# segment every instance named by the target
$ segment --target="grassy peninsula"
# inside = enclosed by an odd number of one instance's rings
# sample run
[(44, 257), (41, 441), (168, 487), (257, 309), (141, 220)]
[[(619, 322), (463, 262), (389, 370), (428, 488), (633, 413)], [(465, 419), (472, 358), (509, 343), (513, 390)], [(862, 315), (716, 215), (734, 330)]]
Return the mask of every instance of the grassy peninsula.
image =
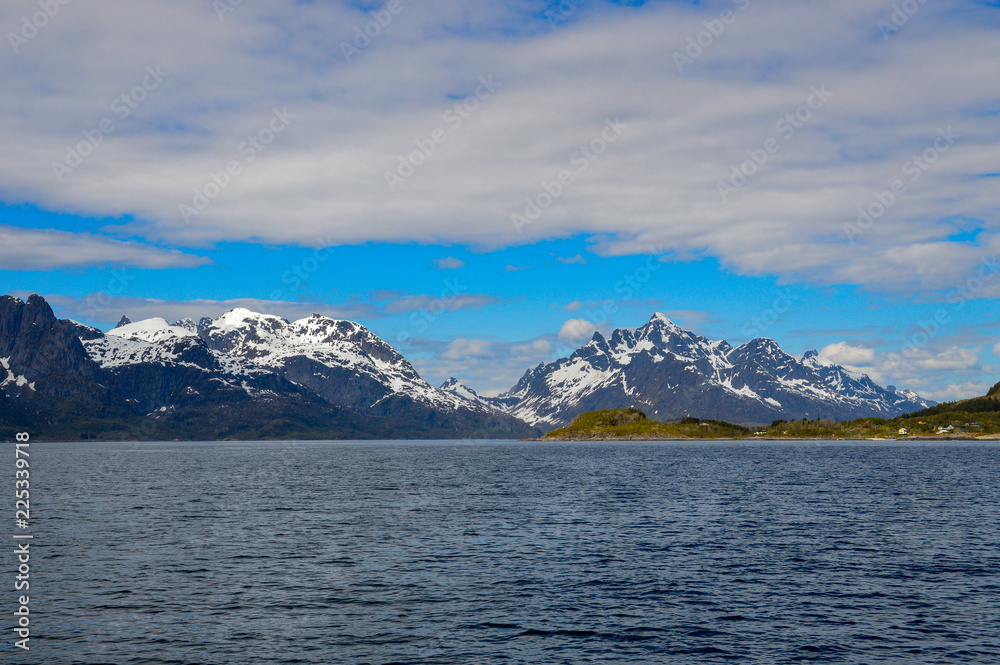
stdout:
[(660, 440), (683, 439), (883, 439), (1000, 439), (1000, 382), (986, 396), (942, 404), (914, 413), (890, 419), (866, 418), (844, 422), (821, 418), (815, 420), (787, 421), (778, 420), (766, 426), (749, 427), (716, 420), (706, 420), (690, 417), (677, 422), (660, 422), (649, 419), (642, 411), (632, 408), (595, 411), (578, 415), (570, 425), (547, 433), (542, 440)]

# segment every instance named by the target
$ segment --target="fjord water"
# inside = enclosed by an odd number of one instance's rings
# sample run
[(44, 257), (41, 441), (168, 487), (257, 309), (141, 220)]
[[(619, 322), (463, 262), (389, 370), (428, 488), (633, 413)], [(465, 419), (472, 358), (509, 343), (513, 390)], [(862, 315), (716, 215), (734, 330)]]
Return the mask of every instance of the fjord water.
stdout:
[(1000, 663), (1000, 446), (995, 443), (562, 443), (322, 443), (32, 444), (32, 511), (35, 518), (31, 590), (34, 637), (29, 654), (6, 649), (5, 663), (390, 663), (465, 664), (480, 663)]

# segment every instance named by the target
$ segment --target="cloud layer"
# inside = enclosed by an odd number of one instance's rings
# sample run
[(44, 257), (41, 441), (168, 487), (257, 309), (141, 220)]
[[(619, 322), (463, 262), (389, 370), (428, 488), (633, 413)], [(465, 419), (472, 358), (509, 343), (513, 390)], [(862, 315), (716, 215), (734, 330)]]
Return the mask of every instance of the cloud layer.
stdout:
[[(93, 216), (135, 216), (119, 230), (170, 247), (196, 247), (229, 239), (309, 245), (319, 235), (345, 244), (375, 240), (449, 241), (489, 248), (584, 232), (594, 235), (593, 251), (606, 254), (639, 253), (661, 249), (717, 256), (736, 271), (890, 290), (946, 289), (960, 282), (983, 255), (1000, 251), (996, 163), (1000, 163), (998, 11), (984, 4), (946, 0), (924, 5), (896, 31), (881, 31), (879, 21), (891, 20), (892, 7), (878, 0), (791, 4), (770, 0), (699, 5), (651, 2), (637, 8), (594, 4), (553, 30), (539, 17), (540, 3), (403, 3), (404, 9), (355, 53), (343, 53), (372, 17), (348, 3), (241, 4), (221, 20), (210, 2), (136, 0), (130, 3), (66, 4), (38, 34), (0, 58), (6, 92), (0, 100), (0, 182), (4, 199)], [(0, 26), (16, 32), (37, 3), (19, 0), (0, 7)], [(725, 9), (735, 12), (716, 35), (704, 33)], [(517, 226), (510, 216), (531, 211), (540, 208), (529, 224)], [(408, 174), (391, 190), (385, 173)], [(135, 261), (167, 260), (151, 249)], [(185, 220), (182, 204), (199, 211)]]

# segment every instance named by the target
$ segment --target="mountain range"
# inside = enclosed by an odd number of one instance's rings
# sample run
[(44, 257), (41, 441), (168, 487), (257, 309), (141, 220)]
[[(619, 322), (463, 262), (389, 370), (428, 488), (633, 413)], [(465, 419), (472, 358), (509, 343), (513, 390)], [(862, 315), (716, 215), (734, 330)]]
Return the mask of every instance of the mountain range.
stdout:
[(623, 407), (640, 407), (659, 421), (691, 416), (749, 423), (820, 417), (892, 416), (933, 405), (910, 391), (879, 387), (865, 375), (855, 374), (811, 351), (798, 359), (783, 352), (772, 340), (758, 339), (736, 348), (689, 333), (658, 313), (637, 330), (617, 329), (607, 339), (599, 333), (570, 356), (529, 369), (512, 389), (496, 397), (482, 396), (453, 378), (437, 388), (426, 382), (400, 353), (361, 324), (317, 315), (292, 322), (277, 316), (237, 308), (215, 319), (184, 319), (170, 323), (160, 317), (132, 323), (126, 316), (107, 333), (74, 321), (57, 319), (45, 299), (34, 294), (25, 301), (9, 296), (0, 297), (0, 425), (34, 430), (35, 436), (65, 439), (457, 438), (528, 438), (566, 424), (583, 411)]
[(628, 407), (643, 409), (653, 419), (664, 421), (694, 416), (747, 424), (767, 423), (779, 419), (790, 420), (824, 418), (843, 420), (872, 416), (891, 417), (934, 405), (912, 391), (879, 386), (866, 375), (851, 371), (810, 350), (799, 359), (784, 352), (772, 339), (756, 338), (736, 348), (723, 340), (710, 340), (680, 328), (663, 314), (654, 314), (648, 323), (636, 329), (616, 329), (607, 338), (597, 331), (591, 340), (567, 358), (541, 364), (527, 371), (513, 388), (488, 402), (529, 424), (549, 430), (566, 425), (577, 415), (590, 411)]

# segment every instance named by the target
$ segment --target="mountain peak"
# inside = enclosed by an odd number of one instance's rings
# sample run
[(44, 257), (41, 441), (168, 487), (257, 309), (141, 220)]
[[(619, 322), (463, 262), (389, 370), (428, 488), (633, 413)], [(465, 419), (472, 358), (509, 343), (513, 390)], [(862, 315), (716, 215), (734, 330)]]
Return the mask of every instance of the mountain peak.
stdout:
[(169, 324), (174, 327), (183, 328), (192, 332), (196, 333), (198, 332), (197, 323), (192, 319), (188, 317), (186, 317)]
[(462, 383), (456, 377), (451, 377), (440, 386), (439, 390), (455, 395), (463, 399), (475, 402), (482, 402), (478, 394), (472, 389)]
[(247, 321), (254, 322), (260, 322), (264, 321), (289, 323), (284, 319), (274, 315), (260, 313), (244, 308), (234, 308), (219, 317), (213, 322), (217, 328), (234, 328), (243, 326)]
[(195, 336), (195, 332), (186, 328), (171, 325), (164, 319), (159, 316), (118, 326), (106, 334), (116, 337), (140, 340), (148, 342), (157, 342), (172, 339), (178, 339)]
[(649, 323), (670, 329), (675, 329), (680, 330), (680, 327), (664, 314), (656, 311), (650, 318)]
[(114, 328), (116, 329), (124, 326), (132, 324), (132, 322), (127, 315), (123, 315), (119, 321)]

